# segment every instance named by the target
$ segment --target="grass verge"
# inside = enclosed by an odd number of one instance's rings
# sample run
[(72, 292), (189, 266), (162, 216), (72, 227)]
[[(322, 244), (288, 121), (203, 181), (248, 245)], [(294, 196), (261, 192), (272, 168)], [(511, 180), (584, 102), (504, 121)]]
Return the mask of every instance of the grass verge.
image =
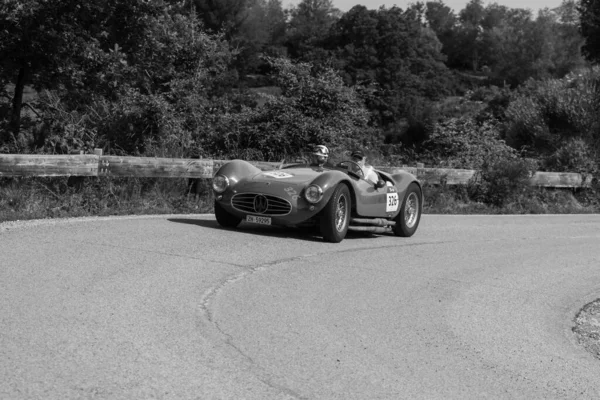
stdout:
[(207, 180), (189, 181), (185, 179), (125, 178), (100, 177), (94, 178), (74, 177), (70, 178), (64, 177), (48, 178), (34, 177), (24, 178), (0, 178), (0, 222), (6, 221), (89, 216), (203, 213), (212, 212), (212, 194)]
[[(209, 180), (97, 177), (99, 178), (67, 177), (44, 178), (38, 177), (0, 178), (0, 222), (6, 221), (89, 216), (207, 213), (213, 212), (213, 199)], [(576, 191), (570, 190), (553, 190), (530, 188), (512, 195), (500, 206), (473, 200), (468, 186), (444, 186), (424, 185), (425, 206), (424, 212), (430, 214), (537, 214), (600, 213), (600, 191), (593, 189)]]

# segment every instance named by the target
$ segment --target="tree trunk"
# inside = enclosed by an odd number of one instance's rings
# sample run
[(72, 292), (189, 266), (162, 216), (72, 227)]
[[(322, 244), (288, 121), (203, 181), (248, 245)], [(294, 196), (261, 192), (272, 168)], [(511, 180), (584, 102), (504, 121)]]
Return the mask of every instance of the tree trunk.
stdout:
[(20, 127), (21, 117), (21, 113), (25, 83), (27, 69), (26, 65), (20, 68), (17, 81), (15, 85), (14, 92), (12, 108), (11, 120), (10, 125), (12, 131), (15, 137), (17, 137), (19, 133)]

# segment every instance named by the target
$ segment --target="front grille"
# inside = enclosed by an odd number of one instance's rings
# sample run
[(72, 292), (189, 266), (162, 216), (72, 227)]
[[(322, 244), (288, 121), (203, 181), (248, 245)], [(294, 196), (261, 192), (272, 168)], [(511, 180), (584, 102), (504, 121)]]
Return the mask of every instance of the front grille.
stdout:
[(235, 194), (231, 202), (232, 206), (236, 209), (243, 212), (263, 215), (276, 216), (281, 216), (289, 214), (291, 211), (291, 204), (286, 200), (275, 196), (251, 193)]

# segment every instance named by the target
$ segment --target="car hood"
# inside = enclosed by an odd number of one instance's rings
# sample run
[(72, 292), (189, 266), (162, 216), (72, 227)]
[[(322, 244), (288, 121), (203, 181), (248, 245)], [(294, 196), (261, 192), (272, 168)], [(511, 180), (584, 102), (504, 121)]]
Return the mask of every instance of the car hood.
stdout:
[(289, 168), (291, 169), (286, 169), (266, 171), (261, 172), (251, 177), (248, 181), (252, 181), (258, 183), (268, 183), (293, 184), (295, 185), (309, 183), (323, 172), (316, 169), (308, 168)]
[(323, 172), (315, 170), (310, 168), (295, 168), (291, 169), (284, 169), (278, 170), (262, 171), (239, 180), (233, 190), (238, 193), (249, 192), (269, 194), (278, 196), (285, 195), (293, 196), (300, 194), (304, 187), (311, 182)]

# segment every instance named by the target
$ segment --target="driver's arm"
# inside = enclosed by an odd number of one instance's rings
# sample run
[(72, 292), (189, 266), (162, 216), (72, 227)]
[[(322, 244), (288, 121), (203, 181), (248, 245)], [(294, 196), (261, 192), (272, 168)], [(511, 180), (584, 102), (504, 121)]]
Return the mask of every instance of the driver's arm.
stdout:
[(379, 176), (371, 166), (369, 166), (364, 168), (364, 179), (365, 179), (375, 184), (379, 181)]

